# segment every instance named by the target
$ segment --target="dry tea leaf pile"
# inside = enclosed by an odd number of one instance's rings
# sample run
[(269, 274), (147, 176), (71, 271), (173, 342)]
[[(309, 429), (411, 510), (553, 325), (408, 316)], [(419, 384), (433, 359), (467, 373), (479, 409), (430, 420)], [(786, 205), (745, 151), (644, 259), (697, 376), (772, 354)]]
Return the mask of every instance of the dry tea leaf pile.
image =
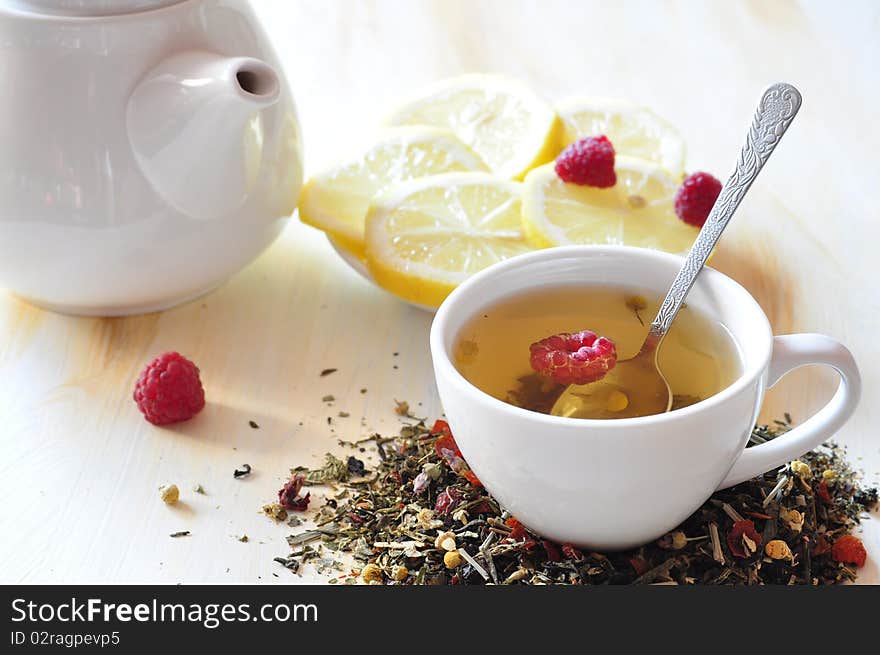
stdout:
[[(294, 469), (291, 474), (305, 485), (326, 485), (327, 500), (314, 517), (316, 527), (288, 536), (291, 553), (275, 560), (293, 571), (309, 561), (332, 582), (386, 584), (727, 584), (831, 584), (856, 578), (856, 568), (864, 563), (864, 548), (852, 532), (862, 515), (877, 503), (877, 489), (863, 487), (841, 448), (829, 443), (783, 468), (715, 494), (674, 531), (638, 549), (614, 553), (591, 552), (544, 540), (502, 511), (463, 460), (445, 422), (437, 421), (430, 429), (422, 422), (404, 426), (399, 435), (387, 439), (376, 435), (357, 443), (339, 442), (352, 447), (375, 446), (381, 462), (371, 471), (354, 455), (345, 462), (329, 455), (321, 470)], [(789, 417), (783, 422), (755, 428), (751, 443), (762, 443), (791, 429)], [(360, 566), (350, 567), (351, 555)]]

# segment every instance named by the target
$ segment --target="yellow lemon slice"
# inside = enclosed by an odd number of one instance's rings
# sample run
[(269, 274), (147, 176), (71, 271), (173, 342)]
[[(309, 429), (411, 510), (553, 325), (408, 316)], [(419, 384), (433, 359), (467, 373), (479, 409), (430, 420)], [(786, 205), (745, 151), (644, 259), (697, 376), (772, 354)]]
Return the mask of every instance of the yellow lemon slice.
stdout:
[(521, 217), (521, 184), (482, 173), (451, 173), (410, 181), (394, 186), (373, 201), (368, 212), (366, 230), (366, 260), (369, 271), (380, 286), (411, 303), (437, 307), (453, 289), (470, 275), (502, 260), (532, 250), (523, 233)]
[(558, 148), (560, 126), (554, 110), (525, 85), (509, 78), (483, 74), (471, 74), (440, 82), (430, 87), (392, 112), (387, 121), (390, 125), (429, 125), (449, 129), (481, 156), (492, 172), (504, 178), (521, 179), (528, 170), (553, 158)]
[(598, 98), (571, 98), (560, 103), (556, 108), (563, 126), (562, 137), (562, 147), (586, 136), (605, 135), (611, 140), (617, 155), (637, 157), (654, 163), (662, 167), (675, 177), (680, 177), (684, 169), (685, 157), (685, 144), (677, 129), (647, 108), (622, 100)]
[(389, 129), (364, 153), (315, 175), (304, 185), (299, 202), (299, 216), (303, 222), (323, 230), (329, 234), (335, 243), (362, 258), (364, 249), (364, 220), (370, 201), (374, 195), (390, 185), (409, 179), (454, 171), (487, 171), (483, 160), (449, 131), (431, 127), (422, 126)]
[(674, 212), (673, 196), (679, 183), (667, 172), (651, 162), (629, 157), (616, 157), (617, 184), (613, 187), (605, 189), (565, 183), (556, 174), (552, 163), (530, 171), (523, 184), (523, 227), (530, 240), (538, 247), (578, 244), (618, 244), (651, 248), (684, 255), (689, 249), (700, 230), (678, 219)]

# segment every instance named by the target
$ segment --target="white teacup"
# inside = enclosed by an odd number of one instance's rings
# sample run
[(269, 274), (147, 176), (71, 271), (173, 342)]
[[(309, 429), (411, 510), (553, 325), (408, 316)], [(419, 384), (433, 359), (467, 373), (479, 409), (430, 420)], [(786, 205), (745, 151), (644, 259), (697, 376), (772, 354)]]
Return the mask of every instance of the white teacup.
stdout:
[[(495, 301), (524, 291), (575, 283), (630, 286), (664, 294), (681, 265), (680, 257), (650, 250), (618, 246), (574, 246), (538, 251), (507, 260), (479, 273), (457, 288), (440, 307), (431, 329), (431, 348), (438, 390), (452, 430), (466, 460), (491, 494), (522, 523), (549, 539), (597, 549), (623, 549), (645, 543), (676, 527), (715, 491), (754, 477), (796, 458), (832, 436), (853, 413), (861, 393), (859, 371), (848, 349), (830, 337), (812, 334), (773, 336), (768, 319), (750, 293), (730, 278), (710, 268), (703, 271), (686, 302), (720, 321), (729, 329), (740, 349), (743, 373), (730, 387), (699, 403), (661, 415), (615, 420), (572, 419), (540, 414), (507, 404), (474, 387), (456, 369), (450, 357), (458, 332), (470, 318)], [(836, 369), (842, 380), (832, 400), (812, 418), (769, 443), (745, 449), (766, 390), (788, 372), (806, 364), (824, 364)]]

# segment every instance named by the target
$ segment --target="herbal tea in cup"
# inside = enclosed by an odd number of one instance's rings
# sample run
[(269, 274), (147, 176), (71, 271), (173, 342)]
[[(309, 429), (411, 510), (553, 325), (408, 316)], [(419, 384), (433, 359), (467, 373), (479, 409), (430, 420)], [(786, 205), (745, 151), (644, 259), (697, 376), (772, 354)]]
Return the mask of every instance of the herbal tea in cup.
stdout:
[[(524, 525), (548, 539), (600, 550), (629, 548), (657, 538), (689, 517), (715, 490), (747, 480), (795, 459), (839, 431), (857, 405), (861, 386), (857, 366), (848, 350), (830, 337), (813, 334), (773, 336), (770, 324), (756, 300), (738, 283), (712, 268), (703, 269), (688, 295), (684, 315), (678, 316), (658, 352), (676, 395), (715, 393), (699, 402), (670, 412), (613, 420), (581, 420), (529, 410), (505, 401), (508, 389), (519, 390), (520, 377), (531, 375), (530, 345), (562, 330), (572, 332), (587, 328), (619, 341), (619, 358), (630, 357), (649, 327), (640, 324), (629, 294), (642, 292), (646, 305), (655, 304), (682, 267), (681, 257), (646, 249), (617, 246), (572, 246), (545, 249), (508, 259), (469, 278), (444, 300), (433, 321), (430, 340), (437, 389), (449, 424), (465, 460), (490, 494)], [(810, 363), (831, 366), (842, 378), (837, 392), (823, 409), (774, 441), (745, 449), (767, 388), (791, 370)], [(647, 325), (652, 309), (647, 307), (638, 313)], [(673, 353), (689, 358), (672, 362)], [(694, 353), (712, 354), (708, 362)], [(474, 359), (462, 368), (461, 357)]]
[[(591, 336), (589, 343), (596, 346), (597, 363), (611, 369), (616, 359), (626, 359), (636, 354), (649, 328), (648, 323), (659, 307), (663, 298), (649, 291), (618, 286), (568, 285), (523, 292), (497, 301), (473, 317), (458, 333), (453, 352), (454, 365), (469, 382), (494, 397), (525, 409), (547, 414), (567, 385), (578, 381), (552, 373), (536, 363), (534, 352), (553, 335), (575, 335), (586, 329), (611, 342), (604, 351)], [(681, 311), (658, 352), (658, 363), (673, 392), (673, 410), (715, 395), (741, 376), (742, 364), (736, 343), (722, 323), (687, 305)], [(641, 390), (602, 385), (603, 397), (596, 402), (593, 413), (583, 418), (608, 419), (646, 415), (639, 411)], [(550, 353), (548, 357), (556, 355), (564, 365), (567, 353)], [(589, 392), (589, 383), (580, 387)]]

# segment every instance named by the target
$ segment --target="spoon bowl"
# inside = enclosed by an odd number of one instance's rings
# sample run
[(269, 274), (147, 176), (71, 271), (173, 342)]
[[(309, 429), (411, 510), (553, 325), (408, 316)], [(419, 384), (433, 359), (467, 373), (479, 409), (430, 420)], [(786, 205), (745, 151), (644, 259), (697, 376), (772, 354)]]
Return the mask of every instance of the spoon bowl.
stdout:
[[(554, 415), (572, 418), (587, 417), (597, 419), (629, 418), (663, 413), (670, 410), (672, 403), (672, 390), (656, 362), (657, 350), (649, 352), (641, 352), (634, 357), (620, 361), (599, 381), (581, 385), (570, 385), (557, 400), (550, 412)], [(637, 395), (630, 394), (632, 389), (640, 389)]]

